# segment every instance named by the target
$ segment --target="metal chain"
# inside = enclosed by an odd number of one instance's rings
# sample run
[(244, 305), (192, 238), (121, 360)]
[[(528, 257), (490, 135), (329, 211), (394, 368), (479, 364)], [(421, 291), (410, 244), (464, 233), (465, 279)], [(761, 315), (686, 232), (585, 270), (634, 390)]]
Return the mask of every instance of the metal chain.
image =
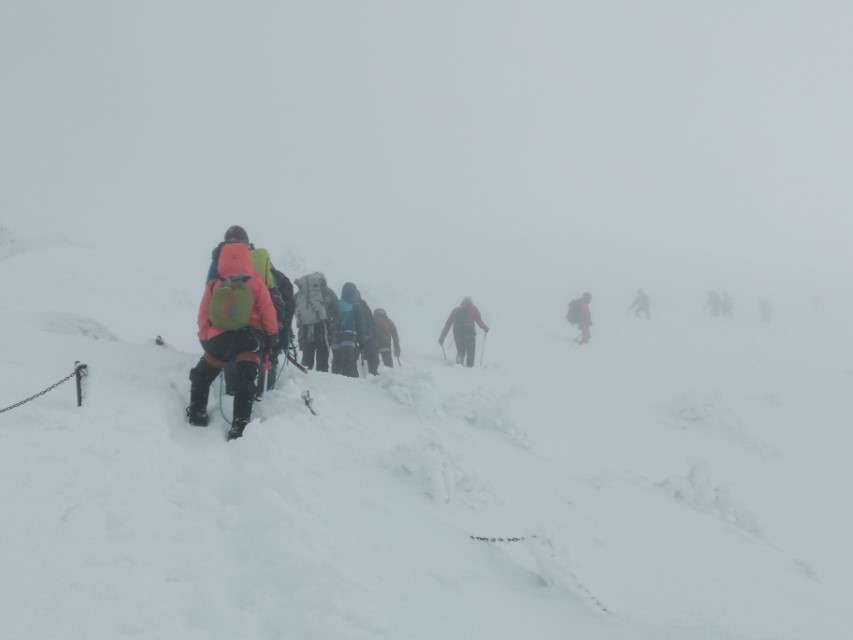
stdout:
[(470, 539), (483, 542), (488, 542), (492, 543), (499, 542), (515, 542), (524, 541), (526, 537), (513, 537), (509, 538), (493, 537), (492, 538), (475, 536), (471, 535)]
[(8, 407), (0, 409), (0, 413), (2, 413), (18, 407), (46, 394), (70, 379), (75, 377), (77, 371), (76, 369), (71, 374), (42, 391), (34, 395)]

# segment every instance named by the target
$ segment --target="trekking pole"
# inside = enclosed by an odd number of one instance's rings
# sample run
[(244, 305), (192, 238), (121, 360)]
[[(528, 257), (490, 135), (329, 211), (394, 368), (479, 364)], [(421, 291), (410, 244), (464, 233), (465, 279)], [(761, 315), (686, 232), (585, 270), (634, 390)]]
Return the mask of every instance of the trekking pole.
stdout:
[[(272, 389), (275, 389), (275, 385), (279, 380), (282, 374), (287, 363), (287, 359), (286, 357), (282, 359), (281, 365), (276, 369), (276, 374), (273, 380)], [(290, 346), (290, 336), (288, 336), (286, 341), (285, 346), (281, 351), (284, 356), (288, 353)]]
[(287, 360), (303, 373), (308, 374), (308, 369), (299, 363), (294, 357), (289, 354), (286, 355)]
[(399, 356), (396, 356), (397, 361), (399, 366), (402, 367), (401, 363), (400, 358)]
[(484, 357), (486, 341), (488, 333), (484, 334), (483, 342), (483, 346), (481, 352), (480, 365), (482, 368), (483, 364), (483, 357)]
[(440, 343), (444, 357), (445, 362), (447, 359), (446, 352), (443, 343)]

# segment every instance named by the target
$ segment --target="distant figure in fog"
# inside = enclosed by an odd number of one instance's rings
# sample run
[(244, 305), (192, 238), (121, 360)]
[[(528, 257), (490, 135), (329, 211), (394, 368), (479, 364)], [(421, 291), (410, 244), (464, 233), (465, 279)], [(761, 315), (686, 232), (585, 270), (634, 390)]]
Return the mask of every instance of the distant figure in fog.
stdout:
[(770, 302), (767, 300), (762, 298), (759, 302), (759, 308), (761, 320), (764, 322), (769, 323), (771, 322), (771, 315), (772, 311)]
[(640, 314), (643, 313), (647, 319), (650, 319), (650, 301), (648, 296), (642, 289), (638, 289), (637, 296), (633, 303), (628, 307), (629, 311), (633, 309), (636, 317), (640, 317)]
[(811, 298), (811, 303), (814, 310), (818, 311), (822, 309), (823, 305), (822, 300), (819, 294), (814, 294)]
[(590, 343), (590, 327), (592, 326), (591, 315), (589, 304), (591, 301), (591, 293), (585, 292), (580, 298), (572, 300), (569, 304), (567, 315), (568, 323), (577, 325), (581, 331), (581, 333), (576, 340), (577, 343), (582, 345)]
[(733, 306), (733, 302), (731, 297), (728, 293), (724, 293), (722, 297), (721, 303), (721, 307), (722, 315), (726, 317), (732, 317)]
[(722, 303), (720, 295), (714, 291), (709, 291), (707, 300), (702, 310), (709, 310), (713, 317), (718, 317), (720, 314)]
[(465, 296), (460, 305), (452, 310), (440, 335), (439, 343), (443, 348), (443, 343), (452, 326), (457, 352), (456, 360), (457, 364), (464, 364), (468, 367), (474, 367), (476, 340), (476, 325), (480, 326), (485, 334), (489, 333), (489, 328), (483, 321), (479, 309), (473, 305), (471, 297)]

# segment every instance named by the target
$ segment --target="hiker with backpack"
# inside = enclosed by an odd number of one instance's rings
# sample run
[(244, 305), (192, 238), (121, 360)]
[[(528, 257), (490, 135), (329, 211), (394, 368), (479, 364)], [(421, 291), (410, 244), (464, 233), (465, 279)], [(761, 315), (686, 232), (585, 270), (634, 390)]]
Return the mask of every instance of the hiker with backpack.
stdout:
[(331, 348), (333, 352), (332, 373), (339, 374), (349, 377), (359, 378), (357, 359), (358, 351), (365, 346), (365, 323), (363, 315), (363, 306), (356, 285), (350, 281), (343, 285), (332, 332), (332, 341)]
[(362, 307), (362, 313), (364, 320), (364, 330), (365, 338), (360, 350), (360, 357), (367, 361), (368, 372), (372, 375), (378, 375), (379, 355), (376, 339), (375, 322), (374, 315), (368, 304), (361, 295), (361, 291), (358, 291), (359, 301)]
[(250, 420), (255, 393), (255, 381), (263, 355), (277, 348), (278, 328), (275, 310), (266, 284), (253, 268), (246, 231), (239, 227), (233, 227), (226, 233), (225, 240), (217, 249), (216, 277), (208, 282), (199, 308), (198, 321), (198, 336), (205, 353), (190, 373), (191, 387), (190, 404), (186, 411), (190, 424), (197, 426), (208, 426), (207, 404), (211, 384), (229, 362), (234, 361), (236, 369), (232, 425), (227, 440), (239, 438)]
[(650, 319), (650, 303), (648, 295), (641, 289), (638, 289), (637, 295), (633, 303), (629, 306), (628, 310), (634, 309), (635, 317), (640, 317), (641, 313), (645, 314), (646, 319)]
[(379, 308), (374, 311), (374, 319), (376, 340), (376, 344), (383, 363), (386, 367), (393, 368), (392, 346), (393, 348), (393, 357), (400, 358), (400, 344), (397, 329), (395, 324), (388, 316), (384, 309)]
[(295, 282), (298, 289), (295, 299), (295, 303), (299, 348), (303, 352), (301, 364), (309, 369), (316, 367), (317, 371), (327, 372), (329, 368), (329, 334), (330, 326), (338, 312), (338, 299), (334, 292), (327, 286), (325, 276), (320, 271), (297, 278)]
[(702, 310), (709, 310), (713, 317), (717, 317), (721, 314), (722, 300), (719, 294), (715, 291), (709, 291), (707, 300)]
[(452, 325), (457, 352), (456, 364), (467, 364), (467, 368), (474, 366), (476, 344), (476, 324), (483, 328), (484, 334), (488, 334), (489, 328), (482, 320), (480, 311), (473, 303), (471, 297), (465, 296), (460, 305), (452, 310), (440, 335), (439, 344), (443, 347), (443, 343)]
[[(254, 244), (248, 243), (253, 269), (268, 289), (273, 306), (275, 310), (279, 336), (284, 340), (288, 334), (284, 330), (284, 321), (286, 313), (286, 304), (276, 284), (272, 265), (268, 250), (261, 248), (255, 248)], [(266, 353), (262, 360), (256, 385), (256, 400), (260, 399), (265, 391), (274, 387), (278, 364), (279, 348), (274, 351)], [(226, 394), (233, 396), (236, 378), (236, 362), (230, 362), (224, 371)]]
[(590, 332), (589, 330), (592, 325), (591, 316), (589, 305), (591, 301), (591, 293), (585, 292), (580, 298), (572, 300), (569, 304), (567, 315), (566, 317), (570, 324), (577, 325), (582, 332), (575, 341), (580, 345), (588, 344), (590, 339)]

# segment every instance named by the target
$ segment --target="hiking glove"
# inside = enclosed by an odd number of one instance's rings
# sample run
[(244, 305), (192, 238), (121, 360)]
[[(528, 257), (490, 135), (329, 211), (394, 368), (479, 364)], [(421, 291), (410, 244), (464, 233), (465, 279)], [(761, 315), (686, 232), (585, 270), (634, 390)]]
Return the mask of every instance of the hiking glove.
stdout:
[(484, 332), (486, 335), (489, 331), (489, 328), (490, 327), (486, 326), (484, 328)]

